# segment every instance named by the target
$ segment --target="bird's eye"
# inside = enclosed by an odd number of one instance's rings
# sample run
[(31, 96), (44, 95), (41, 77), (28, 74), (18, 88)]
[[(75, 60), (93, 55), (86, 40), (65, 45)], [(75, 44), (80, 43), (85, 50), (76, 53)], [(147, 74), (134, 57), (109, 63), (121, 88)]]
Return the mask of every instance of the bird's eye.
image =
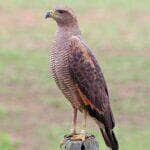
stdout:
[(61, 10), (57, 10), (57, 12), (61, 14), (65, 12), (66, 11)]

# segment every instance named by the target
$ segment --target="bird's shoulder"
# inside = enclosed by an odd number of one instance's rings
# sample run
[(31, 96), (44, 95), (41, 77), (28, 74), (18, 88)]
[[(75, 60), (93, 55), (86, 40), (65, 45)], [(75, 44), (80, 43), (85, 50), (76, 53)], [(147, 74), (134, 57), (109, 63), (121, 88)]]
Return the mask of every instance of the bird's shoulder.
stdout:
[[(80, 76), (82, 74), (84, 77), (85, 78), (87, 74), (87, 76), (93, 78), (92, 82), (93, 84), (98, 83), (96, 84), (100, 86), (104, 88), (103, 89), (107, 96), (109, 96), (106, 83), (101, 69), (97, 60), (92, 52), (92, 51), (85, 43), (80, 37), (76, 36), (72, 36), (70, 39), (70, 44), (72, 53), (71, 54), (71, 61), (73, 65), (72, 64), (72, 68), (75, 67), (75, 69), (78, 65), (78, 71), (75, 72), (80, 72)], [(71, 64), (70, 65), (71, 67)]]
[(88, 61), (91, 65), (92, 67), (96, 66), (94, 67), (99, 67), (99, 65), (93, 53), (92, 54), (92, 50), (91, 50), (83, 39), (82, 37), (78, 36), (72, 36), (70, 39), (70, 44), (69, 44), (72, 56), (84, 59), (86, 61)]
[(81, 51), (83, 50), (84, 46), (82, 42), (82, 41), (81, 37), (77, 36), (71, 36), (69, 40), (69, 45), (72, 51), (76, 50)]

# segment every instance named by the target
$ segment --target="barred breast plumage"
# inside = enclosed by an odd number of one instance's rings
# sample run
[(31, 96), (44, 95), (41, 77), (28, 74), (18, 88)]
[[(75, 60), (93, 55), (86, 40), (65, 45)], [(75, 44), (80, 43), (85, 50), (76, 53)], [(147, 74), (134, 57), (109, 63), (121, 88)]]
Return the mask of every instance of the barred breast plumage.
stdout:
[(77, 91), (76, 86), (71, 78), (69, 71), (69, 65), (68, 67), (69, 60), (68, 60), (70, 52), (69, 47), (69, 38), (73, 35), (79, 35), (80, 37), (80, 32), (78, 31), (72, 31), (68, 32), (65, 28), (59, 28), (57, 32), (56, 31), (55, 39), (52, 44), (50, 59), (51, 57), (51, 64), (52, 74), (58, 86), (67, 99), (70, 101), (73, 106), (79, 109), (80, 106), (78, 98), (79, 100), (80, 98)]

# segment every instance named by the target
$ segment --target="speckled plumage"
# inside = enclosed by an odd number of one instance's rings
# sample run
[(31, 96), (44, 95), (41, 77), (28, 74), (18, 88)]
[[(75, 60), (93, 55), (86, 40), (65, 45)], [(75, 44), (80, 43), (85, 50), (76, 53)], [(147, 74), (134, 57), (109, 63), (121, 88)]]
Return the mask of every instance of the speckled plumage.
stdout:
[(54, 20), (56, 20), (58, 27), (57, 31), (55, 35), (55, 38), (52, 44), (51, 53), (51, 63), (52, 73), (55, 80), (58, 86), (67, 99), (71, 102), (73, 108), (77, 109), (81, 111), (86, 111), (96, 122), (100, 128), (106, 144), (114, 150), (118, 150), (118, 144), (113, 131), (115, 124), (109, 101), (109, 97), (106, 83), (100, 68), (91, 50), (87, 46), (84, 41), (81, 35), (78, 25), (76, 17), (73, 12), (70, 8), (62, 7), (64, 8), (58, 7), (55, 10), (58, 17), (52, 16)]
[(53, 76), (58, 86), (61, 90), (65, 96), (71, 103), (73, 107), (75, 107), (79, 108), (80, 106), (79, 102), (78, 101), (79, 97), (76, 90), (76, 87), (71, 78), (69, 71), (69, 58), (68, 60), (70, 53), (69, 40), (72, 35), (76, 35), (80, 36), (80, 31), (71, 28), (69, 32), (68, 29), (64, 27), (60, 27), (56, 33), (55, 38), (55, 39), (53, 42), (51, 50), (51, 66), (53, 74)]

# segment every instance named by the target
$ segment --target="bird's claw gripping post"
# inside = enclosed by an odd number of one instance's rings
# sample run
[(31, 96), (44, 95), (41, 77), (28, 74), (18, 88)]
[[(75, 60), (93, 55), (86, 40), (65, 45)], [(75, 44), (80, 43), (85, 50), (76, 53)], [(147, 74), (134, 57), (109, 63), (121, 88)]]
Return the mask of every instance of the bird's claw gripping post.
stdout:
[(71, 140), (76, 141), (85, 141), (86, 137), (86, 135), (81, 133), (82, 134), (78, 134), (72, 135)]

